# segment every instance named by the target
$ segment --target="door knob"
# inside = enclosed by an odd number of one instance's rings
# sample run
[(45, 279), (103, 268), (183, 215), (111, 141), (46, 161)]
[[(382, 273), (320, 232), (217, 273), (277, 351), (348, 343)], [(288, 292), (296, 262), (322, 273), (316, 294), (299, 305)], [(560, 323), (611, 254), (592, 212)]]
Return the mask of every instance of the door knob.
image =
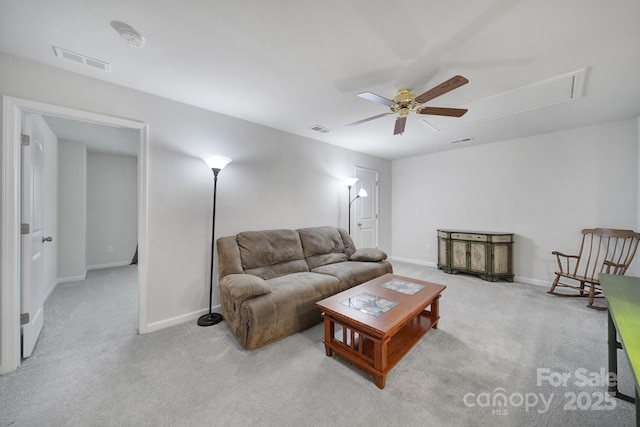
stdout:
[(43, 237), (42, 240), (43, 244), (45, 242), (52, 242), (53, 238), (52, 240), (52, 237)]
[(356, 224), (360, 227), (362, 226), (362, 223), (360, 222)]

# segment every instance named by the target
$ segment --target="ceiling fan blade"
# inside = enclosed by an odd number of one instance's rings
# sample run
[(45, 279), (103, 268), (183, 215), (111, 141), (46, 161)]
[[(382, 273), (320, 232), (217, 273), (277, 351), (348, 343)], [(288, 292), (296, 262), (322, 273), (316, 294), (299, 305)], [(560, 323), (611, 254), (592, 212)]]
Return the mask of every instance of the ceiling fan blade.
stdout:
[(369, 92), (364, 92), (357, 95), (359, 97), (381, 104), (388, 106), (392, 106), (396, 104), (391, 100), (373, 93)]
[(394, 135), (402, 134), (404, 132), (407, 118), (406, 116), (404, 117), (398, 117), (395, 122)]
[(386, 116), (390, 114), (394, 114), (391, 112), (386, 112), (388, 113), (383, 113), (375, 116), (364, 119), (351, 123), (345, 125), (345, 127), (350, 127), (354, 126), (373, 120)]
[(415, 111), (419, 114), (437, 115), (441, 116), (460, 117), (464, 115), (468, 111), (467, 109), (451, 108), (427, 107), (423, 107)]
[(456, 75), (450, 79), (431, 89), (418, 96), (414, 99), (416, 103), (421, 104), (433, 99), (444, 94), (465, 84), (468, 83), (468, 79), (460, 75)]

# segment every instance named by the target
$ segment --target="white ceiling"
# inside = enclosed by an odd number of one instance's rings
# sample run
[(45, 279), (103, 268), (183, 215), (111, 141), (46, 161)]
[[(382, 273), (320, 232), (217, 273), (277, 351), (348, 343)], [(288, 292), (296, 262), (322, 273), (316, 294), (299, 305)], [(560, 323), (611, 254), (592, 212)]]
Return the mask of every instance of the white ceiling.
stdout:
[(64, 118), (48, 116), (44, 116), (45, 121), (57, 137), (62, 140), (81, 143), (85, 144), (88, 152), (98, 152), (121, 155), (133, 156), (137, 157), (138, 153), (140, 136), (139, 131), (125, 128), (120, 128), (73, 120)]
[[(332, 0), (318, 1), (284, 0), (227, 1), (207, 0), (111, 0), (107, 2), (95, 0), (0, 0), (0, 50), (5, 52), (325, 142), (390, 159), (640, 116), (640, 0)], [(481, 100), (582, 69), (586, 69), (582, 97), (571, 101), (437, 131), (419, 119), (426, 116), (410, 115), (404, 135), (393, 136), (394, 115), (348, 128), (343, 125), (387, 111), (385, 106), (356, 97), (357, 93), (369, 91), (391, 99), (399, 88), (411, 88), (417, 95), (459, 73), (471, 82), (426, 104), (431, 106), (483, 108)], [(100, 71), (53, 56), (53, 45), (111, 63), (111, 72)], [(143, 34), (147, 44), (142, 50), (126, 45), (109, 23), (122, 20)], [(325, 135), (309, 130), (314, 124), (333, 130)], [(474, 141), (451, 145), (448, 141), (471, 137)]]

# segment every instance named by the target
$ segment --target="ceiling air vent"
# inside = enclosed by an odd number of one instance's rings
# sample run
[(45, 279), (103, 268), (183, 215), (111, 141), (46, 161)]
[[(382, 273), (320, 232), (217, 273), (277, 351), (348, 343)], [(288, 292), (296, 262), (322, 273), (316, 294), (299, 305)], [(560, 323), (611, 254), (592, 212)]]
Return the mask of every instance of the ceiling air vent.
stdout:
[(310, 129), (317, 132), (325, 134), (330, 132), (332, 131), (319, 125), (315, 125), (310, 128)]
[(57, 57), (88, 66), (89, 67), (108, 72), (110, 71), (110, 64), (106, 62), (96, 59), (55, 46), (54, 47), (54, 52)]
[(457, 140), (449, 141), (449, 143), (454, 144), (465, 142), (469, 142), (473, 141), (473, 138), (469, 137), (468, 137), (466, 138), (465, 138)]

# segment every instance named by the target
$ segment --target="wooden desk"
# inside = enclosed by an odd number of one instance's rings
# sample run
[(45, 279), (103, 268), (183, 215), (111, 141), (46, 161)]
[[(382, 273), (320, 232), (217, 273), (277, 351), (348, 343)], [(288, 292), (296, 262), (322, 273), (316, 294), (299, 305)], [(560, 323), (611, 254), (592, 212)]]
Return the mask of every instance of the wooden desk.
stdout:
[[(609, 393), (624, 400), (635, 402), (636, 408), (636, 425), (640, 427), (640, 400), (638, 396), (640, 391), (640, 343), (640, 278), (634, 277), (604, 274), (600, 274), (599, 280), (608, 302), (609, 325), (608, 330), (608, 346), (609, 372), (617, 374), (617, 349), (624, 349), (628, 357), (634, 378), (635, 392), (635, 400), (618, 392), (617, 384), (609, 386)], [(617, 342), (617, 335), (619, 335), (621, 343)]]

